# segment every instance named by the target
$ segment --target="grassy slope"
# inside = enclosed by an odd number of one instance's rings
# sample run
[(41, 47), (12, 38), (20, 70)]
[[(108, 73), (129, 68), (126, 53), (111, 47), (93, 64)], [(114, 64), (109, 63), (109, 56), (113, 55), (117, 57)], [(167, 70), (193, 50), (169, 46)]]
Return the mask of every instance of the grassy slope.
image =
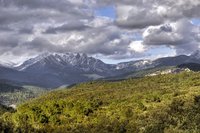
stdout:
[(46, 95), (26, 103), (22, 105), (18, 108), (16, 113), (8, 113), (4, 114), (3, 119), (7, 122), (11, 123), (15, 127), (11, 130), (26, 132), (28, 130), (31, 132), (60, 132), (58, 133), (67, 132), (101, 132), (99, 133), (108, 132), (122, 133), (125, 132), (136, 133), (140, 132), (155, 133), (170, 132), (168, 133), (177, 132), (198, 132), (200, 128), (200, 73), (194, 73), (183, 73), (175, 75), (162, 75), (154, 77), (148, 77), (137, 79), (133, 79), (117, 82), (94, 82), (81, 84), (69, 89), (54, 91)]

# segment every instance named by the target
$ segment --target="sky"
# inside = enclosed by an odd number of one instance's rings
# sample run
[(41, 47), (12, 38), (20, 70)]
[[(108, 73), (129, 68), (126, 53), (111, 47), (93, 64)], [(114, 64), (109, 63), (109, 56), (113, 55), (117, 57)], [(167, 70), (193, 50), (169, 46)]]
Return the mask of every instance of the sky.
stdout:
[(153, 59), (161, 57), (172, 56), (183, 54), (190, 54), (199, 49), (200, 43), (200, 0), (140, 0), (68, 0), (0, 0), (0, 61), (20, 63), (29, 58), (34, 57), (45, 52), (55, 53), (65, 53), (69, 52), (78, 53), (85, 53), (91, 56), (101, 59), (105, 62), (110, 64), (119, 62), (146, 58)]

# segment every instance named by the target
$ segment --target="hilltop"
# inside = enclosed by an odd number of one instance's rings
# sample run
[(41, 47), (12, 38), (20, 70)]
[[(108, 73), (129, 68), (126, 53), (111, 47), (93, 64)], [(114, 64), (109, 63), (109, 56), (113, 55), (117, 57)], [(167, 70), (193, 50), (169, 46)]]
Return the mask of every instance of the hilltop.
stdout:
[(102, 133), (102, 132), (125, 133), (125, 132), (132, 133), (136, 133), (140, 132), (145, 133), (160, 133), (167, 132), (165, 133), (180, 132), (197, 132), (200, 130), (200, 126), (199, 122), (200, 118), (200, 73), (190, 72), (181, 72), (183, 73), (175, 74), (159, 75), (152, 77), (146, 77), (135, 79), (131, 79), (115, 82), (102, 81), (90, 82), (77, 85), (69, 89), (56, 90), (40, 97), (20, 105), (15, 113), (6, 113), (1, 117), (4, 124), (3, 129), (10, 127), (10, 132), (57, 132), (61, 133), (72, 132), (80, 133), (85, 132), (97, 132)]

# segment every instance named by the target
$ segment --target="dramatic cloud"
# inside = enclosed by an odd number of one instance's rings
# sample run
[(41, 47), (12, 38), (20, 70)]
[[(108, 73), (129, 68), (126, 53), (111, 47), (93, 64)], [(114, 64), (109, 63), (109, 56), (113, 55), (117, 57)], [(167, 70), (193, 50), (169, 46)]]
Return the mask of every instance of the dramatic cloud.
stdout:
[(54, 34), (62, 32), (73, 31), (85, 30), (86, 29), (90, 27), (86, 25), (82, 22), (78, 22), (76, 21), (74, 22), (69, 22), (68, 24), (64, 24), (60, 26), (53, 27), (49, 27), (45, 32), (45, 33), (50, 34)]
[(200, 1), (198, 0), (175, 0), (177, 1), (171, 0), (133, 0), (135, 1), (129, 0), (123, 0), (125, 1), (117, 0), (114, 1), (110, 0), (102, 0), (101, 3), (103, 5), (110, 4), (114, 4), (116, 5), (117, 17), (116, 24), (122, 27), (127, 28), (144, 28), (148, 26), (157, 25), (167, 21), (175, 21), (179, 19), (186, 18), (190, 19), (193, 18), (200, 18)]
[[(155, 47), (166, 46), (173, 50), (176, 50), (177, 54), (188, 54), (199, 48), (200, 40), (199, 25), (192, 22), (195, 18), (196, 23), (200, 23), (200, 1), (198, 0), (143, 0), (60, 0), (0, 0), (0, 59), (16, 61), (36, 55), (45, 52), (78, 52), (101, 56), (104, 58), (113, 59), (119, 59), (134, 58), (145, 56), (145, 53)], [(112, 8), (112, 10), (107, 11), (105, 8)], [(101, 9), (100, 13), (95, 13), (100, 9)], [(108, 15), (110, 14), (117, 14), (115, 15)]]
[(199, 27), (193, 25), (190, 21), (185, 20), (181, 20), (174, 23), (162, 25), (160, 26), (154, 26), (147, 28), (145, 32), (143, 34), (143, 44), (148, 45), (166, 45), (175, 48), (177, 51), (177, 53), (190, 53), (193, 51), (197, 50), (199, 47), (199, 35), (198, 37), (199, 31)]
[(117, 13), (118, 19), (117, 17), (116, 24), (119, 26), (123, 28), (132, 28), (130, 29), (145, 28), (146, 26), (153, 25), (158, 25), (162, 23), (163, 23), (164, 19), (163, 19), (162, 15), (158, 14), (157, 10), (153, 9), (152, 10), (147, 7), (140, 7), (139, 9), (137, 5), (133, 6), (127, 5), (120, 5), (116, 7)]

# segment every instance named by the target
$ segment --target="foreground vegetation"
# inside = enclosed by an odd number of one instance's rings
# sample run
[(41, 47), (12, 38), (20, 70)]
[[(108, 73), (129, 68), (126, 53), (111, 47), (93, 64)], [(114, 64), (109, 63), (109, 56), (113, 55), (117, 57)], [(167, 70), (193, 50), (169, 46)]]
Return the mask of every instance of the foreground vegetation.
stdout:
[(0, 123), (0, 130), (6, 132), (41, 132), (65, 133), (69, 132), (76, 133), (105, 133), (109, 132), (118, 133), (167, 133), (198, 133), (200, 130), (200, 73), (184, 72), (179, 74), (161, 75), (153, 77), (147, 77), (136, 79), (131, 79), (115, 82), (107, 82), (103, 81), (86, 83), (75, 86), (69, 89), (57, 90), (41, 97), (23, 104), (17, 108), (17, 112), (8, 112), (3, 114)]
[(7, 112), (14, 112), (15, 110), (13, 108), (5, 106), (5, 105), (0, 104), (0, 116)]

